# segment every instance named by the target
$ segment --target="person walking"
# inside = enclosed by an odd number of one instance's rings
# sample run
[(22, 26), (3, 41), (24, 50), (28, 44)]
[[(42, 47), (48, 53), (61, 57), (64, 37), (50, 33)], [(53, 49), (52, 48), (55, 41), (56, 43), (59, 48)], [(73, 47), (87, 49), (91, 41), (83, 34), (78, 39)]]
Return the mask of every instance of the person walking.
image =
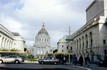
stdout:
[(79, 61), (78, 61), (81, 66), (83, 66), (83, 59), (82, 54), (79, 58)]
[(84, 58), (85, 62), (85, 65), (87, 65), (87, 57)]
[(66, 58), (64, 56), (63, 60), (63, 64), (66, 64)]
[(76, 66), (77, 62), (77, 58), (76, 55), (73, 55), (73, 59), (71, 60), (73, 60), (73, 64), (75, 64)]
[(90, 57), (88, 56), (86, 57), (85, 58), (85, 64), (89, 66), (90, 66), (91, 62), (90, 61)]
[(90, 58), (91, 57), (87, 56), (87, 65), (90, 66), (91, 62), (90, 63)]

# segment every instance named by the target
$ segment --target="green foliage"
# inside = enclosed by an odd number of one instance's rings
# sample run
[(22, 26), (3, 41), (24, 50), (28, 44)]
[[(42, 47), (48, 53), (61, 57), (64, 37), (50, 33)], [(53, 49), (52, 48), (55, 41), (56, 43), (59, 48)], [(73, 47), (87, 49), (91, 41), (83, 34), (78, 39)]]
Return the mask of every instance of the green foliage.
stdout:
[(47, 58), (48, 57), (50, 58), (53, 57), (53, 54), (48, 54)]
[(64, 60), (62, 59), (66, 56), (62, 53), (55, 53), (54, 56), (59, 59), (62, 60)]
[(26, 59), (29, 61), (37, 61), (37, 59)]
[(28, 54), (26, 59), (29, 61), (37, 61), (37, 58), (36, 60), (32, 54)]
[(0, 51), (8, 51), (10, 50), (4, 49), (0, 49)]
[(28, 57), (28, 59), (34, 59), (34, 56), (31, 54), (29, 54)]
[(11, 50), (5, 49), (0, 49), (0, 51), (19, 51), (16, 49), (9, 49)]
[(12, 49), (9, 51), (19, 51), (16, 49)]

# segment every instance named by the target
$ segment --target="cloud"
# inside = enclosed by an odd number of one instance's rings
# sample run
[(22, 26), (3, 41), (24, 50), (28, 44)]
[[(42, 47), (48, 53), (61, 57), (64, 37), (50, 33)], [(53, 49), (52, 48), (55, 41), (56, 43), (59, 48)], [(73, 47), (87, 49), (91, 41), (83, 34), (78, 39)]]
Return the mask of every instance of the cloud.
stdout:
[(14, 19), (8, 16), (6, 16), (2, 15), (1, 17), (0, 15), (0, 23), (2, 24), (8, 29), (13, 32), (16, 31), (17, 32), (21, 32), (22, 30), (21, 31), (22, 25), (22, 24)]
[(41, 28), (43, 21), (45, 24), (45, 26), (50, 35), (51, 39), (51, 46), (56, 46), (58, 39), (62, 38), (64, 35), (68, 34), (68, 30), (70, 25), (71, 27), (71, 33), (75, 32), (78, 29), (83, 25), (86, 23), (86, 19), (85, 10), (88, 5), (93, 1), (91, 0), (82, 0), (84, 1), (78, 0), (0, 0), (0, 23), (2, 24), (11, 31), (15, 30), (16, 31), (20, 33), (24, 38), (27, 42), (28, 43), (33, 45), (35, 37), (38, 32)]

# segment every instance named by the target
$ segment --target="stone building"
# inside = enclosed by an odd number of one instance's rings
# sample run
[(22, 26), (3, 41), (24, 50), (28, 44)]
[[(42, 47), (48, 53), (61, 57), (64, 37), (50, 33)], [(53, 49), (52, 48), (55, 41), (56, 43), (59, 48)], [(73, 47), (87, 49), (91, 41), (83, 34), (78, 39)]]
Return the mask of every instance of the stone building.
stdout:
[(69, 37), (67, 35), (65, 36), (58, 41), (57, 45), (57, 49), (58, 51), (57, 52), (66, 54), (67, 53), (68, 53), (69, 48), (68, 43), (69, 42), (65, 40)]
[(84, 57), (88, 55), (90, 56), (92, 61), (97, 59), (99, 58), (104, 59), (104, 57), (107, 53), (107, 21), (106, 23), (107, 19), (106, 21), (107, 17), (107, 0), (94, 0), (89, 6), (86, 10), (86, 24), (83, 26), (78, 30), (76, 32), (69, 36), (69, 39), (71, 39), (74, 41), (71, 41), (67, 44), (72, 47), (73, 53), (77, 55), (77, 56), (81, 55), (85, 56)]
[(21, 37), (19, 33), (13, 32), (12, 33), (14, 36), (14, 45), (12, 45), (16, 48), (13, 48), (21, 51), (24, 51), (24, 48), (27, 48), (25, 46), (25, 42), (23, 38)]
[(46, 29), (45, 28), (44, 22), (42, 27), (35, 38), (35, 43), (32, 51), (34, 56), (36, 57), (34, 58), (42, 59), (43, 58), (49, 53), (50, 49), (50, 37)]
[(0, 23), (0, 50), (12, 50), (13, 49), (18, 50), (24, 52), (25, 45), (25, 41), (24, 40), (19, 34), (20, 33), (15, 33), (11, 32), (6, 28), (2, 25)]

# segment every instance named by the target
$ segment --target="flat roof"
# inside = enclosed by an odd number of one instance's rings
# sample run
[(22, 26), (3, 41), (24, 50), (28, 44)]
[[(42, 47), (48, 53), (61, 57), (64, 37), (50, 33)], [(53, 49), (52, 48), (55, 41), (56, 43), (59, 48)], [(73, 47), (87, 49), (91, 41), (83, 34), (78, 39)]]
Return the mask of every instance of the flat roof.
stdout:
[(97, 1), (95, 0), (86, 8), (86, 11)]

